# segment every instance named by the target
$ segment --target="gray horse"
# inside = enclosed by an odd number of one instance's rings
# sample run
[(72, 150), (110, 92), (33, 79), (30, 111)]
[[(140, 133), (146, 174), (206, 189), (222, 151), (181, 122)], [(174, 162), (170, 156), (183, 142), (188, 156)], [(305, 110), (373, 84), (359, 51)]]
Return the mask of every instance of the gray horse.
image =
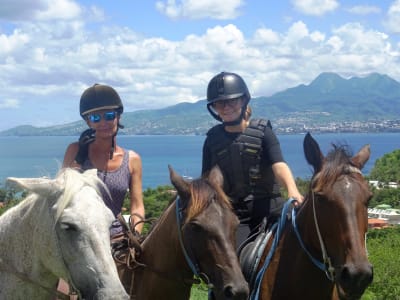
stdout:
[(16, 206), (6, 211), (0, 218), (0, 299), (49, 299), (58, 296), (56, 289), (57, 281), (61, 278), (68, 282), (82, 299), (129, 299), (118, 277), (117, 271), (111, 254), (109, 228), (114, 218), (112, 212), (104, 205), (98, 189), (102, 183), (98, 178), (95, 169), (83, 173), (70, 169), (65, 169), (60, 171), (55, 179), (41, 178), (8, 178), (8, 183), (29, 191), (30, 195)]

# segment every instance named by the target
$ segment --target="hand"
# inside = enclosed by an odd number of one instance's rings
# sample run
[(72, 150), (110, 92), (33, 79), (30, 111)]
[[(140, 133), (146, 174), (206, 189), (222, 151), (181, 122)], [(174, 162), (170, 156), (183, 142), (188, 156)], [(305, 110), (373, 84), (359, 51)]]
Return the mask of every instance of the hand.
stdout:
[(88, 148), (89, 144), (95, 141), (95, 130), (91, 128), (90, 128), (86, 130), (80, 135), (79, 142), (79, 148), (77, 153), (75, 157), (75, 161), (79, 164), (82, 165), (85, 160), (87, 159), (88, 155)]

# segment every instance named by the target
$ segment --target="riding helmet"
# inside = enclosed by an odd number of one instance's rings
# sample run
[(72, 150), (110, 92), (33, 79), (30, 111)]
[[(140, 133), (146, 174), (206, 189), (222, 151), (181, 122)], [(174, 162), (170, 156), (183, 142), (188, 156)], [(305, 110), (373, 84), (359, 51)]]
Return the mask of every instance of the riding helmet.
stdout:
[[(210, 81), (207, 88), (207, 108), (213, 117), (218, 120), (222, 121), (218, 114), (212, 109), (212, 104), (217, 101), (222, 100), (226, 100), (233, 99), (241, 97), (244, 99), (242, 109), (242, 114), (240, 119), (244, 116), (244, 113), (249, 102), (251, 97), (249, 91), (245, 82), (240, 76), (234, 73), (226, 72), (221, 72), (213, 77)], [(240, 120), (238, 120), (233, 123), (231, 124), (237, 124)]]
[(117, 92), (111, 87), (106, 85), (98, 84), (94, 84), (94, 85), (86, 89), (83, 93), (80, 99), (80, 114), (84, 119), (84, 116), (92, 112), (97, 110), (110, 109), (116, 109), (120, 115), (123, 111), (123, 105), (121, 100)]

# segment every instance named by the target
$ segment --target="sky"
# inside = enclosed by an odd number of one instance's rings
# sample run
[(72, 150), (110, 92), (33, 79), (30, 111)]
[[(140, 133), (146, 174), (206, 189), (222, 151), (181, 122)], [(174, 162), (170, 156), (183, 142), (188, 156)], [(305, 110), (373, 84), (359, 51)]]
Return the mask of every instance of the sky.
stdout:
[(113, 86), (121, 96), (126, 111), (161, 108), (183, 102), (195, 102), (206, 98), (206, 91), (209, 80), (221, 71), (234, 72), (242, 76), (249, 88), (252, 97), (267, 96), (301, 84), (308, 84), (322, 72), (334, 72), (345, 78), (362, 77), (374, 72), (387, 75), (400, 82), (400, 0), (291, 0), (287, 1), (259, 0), (180, 0), (146, 1), (124, 0), (0, 0), (0, 114), (0, 131), (20, 125), (31, 125), (39, 127), (63, 124), (79, 120), (79, 99), (84, 90), (96, 82)]

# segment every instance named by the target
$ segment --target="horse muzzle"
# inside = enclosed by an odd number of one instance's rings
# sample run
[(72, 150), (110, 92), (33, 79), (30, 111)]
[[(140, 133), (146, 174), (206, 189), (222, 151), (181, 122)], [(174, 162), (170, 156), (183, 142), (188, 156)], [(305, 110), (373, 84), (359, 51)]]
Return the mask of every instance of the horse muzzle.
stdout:
[(367, 262), (360, 265), (344, 265), (341, 269), (336, 279), (337, 281), (337, 288), (340, 300), (353, 300), (360, 299), (363, 294), (368, 286), (372, 283), (373, 277), (373, 266)]

